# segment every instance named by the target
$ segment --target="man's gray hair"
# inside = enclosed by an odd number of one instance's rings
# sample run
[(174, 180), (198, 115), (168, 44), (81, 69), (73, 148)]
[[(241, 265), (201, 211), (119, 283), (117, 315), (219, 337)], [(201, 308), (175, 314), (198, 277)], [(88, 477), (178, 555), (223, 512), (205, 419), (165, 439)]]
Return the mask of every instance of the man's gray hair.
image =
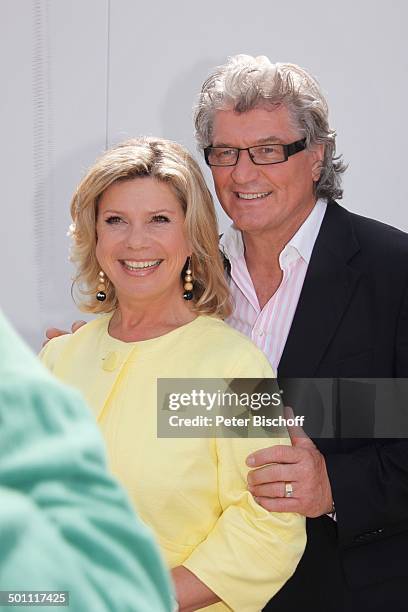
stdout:
[(236, 55), (228, 59), (227, 63), (216, 68), (203, 84), (194, 115), (196, 135), (199, 146), (204, 148), (212, 144), (212, 129), (215, 110), (230, 109), (240, 113), (259, 107), (267, 108), (282, 104), (287, 108), (294, 125), (306, 139), (307, 146), (324, 143), (325, 149), (320, 178), (316, 185), (316, 197), (337, 199), (342, 198), (341, 175), (347, 167), (342, 160), (342, 156), (335, 156), (335, 131), (330, 128), (328, 120), (328, 106), (319, 84), (314, 77), (295, 64), (283, 63), (272, 64), (266, 56), (253, 57), (248, 55)]

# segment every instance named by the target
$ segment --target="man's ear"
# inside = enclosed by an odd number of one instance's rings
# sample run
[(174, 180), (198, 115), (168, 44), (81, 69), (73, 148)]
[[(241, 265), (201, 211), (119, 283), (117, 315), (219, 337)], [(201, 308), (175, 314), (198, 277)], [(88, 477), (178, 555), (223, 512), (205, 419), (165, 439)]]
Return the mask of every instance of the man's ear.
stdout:
[(318, 144), (311, 146), (310, 151), (313, 157), (312, 170), (312, 178), (315, 183), (320, 179), (322, 166), (323, 166), (325, 148), (325, 144)]

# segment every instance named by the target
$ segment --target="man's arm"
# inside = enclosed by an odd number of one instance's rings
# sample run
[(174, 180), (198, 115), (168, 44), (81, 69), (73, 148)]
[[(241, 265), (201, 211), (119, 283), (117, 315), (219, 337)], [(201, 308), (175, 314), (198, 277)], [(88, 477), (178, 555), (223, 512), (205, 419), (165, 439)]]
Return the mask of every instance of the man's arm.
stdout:
[[(326, 459), (327, 467), (332, 485), (338, 519), (338, 531), (340, 542), (344, 544), (361, 543), (366, 537), (379, 538), (388, 536), (408, 529), (408, 442), (406, 428), (401, 434), (401, 439), (371, 439), (369, 444), (346, 454), (328, 455)], [(408, 282), (406, 286), (401, 302), (395, 338), (395, 360), (394, 371), (395, 377), (408, 379)], [(405, 415), (408, 411), (408, 400), (403, 393), (399, 400), (404, 403)], [(389, 420), (397, 413), (394, 404), (389, 412)], [(407, 386), (405, 381), (402, 387), (405, 391)]]
[[(288, 511), (291, 506), (298, 512), (309, 517), (315, 517), (329, 512), (329, 501), (334, 500), (339, 540), (346, 545), (362, 543), (361, 536), (367, 533), (386, 538), (388, 534), (387, 526), (392, 526), (392, 532), (408, 529), (408, 439), (367, 439), (367, 444), (350, 452), (323, 456), (317, 449), (313, 450), (311, 441), (304, 434), (299, 437), (303, 449), (298, 449), (298, 441), (292, 439), (293, 448), (283, 449), (286, 454), (284, 459), (278, 455), (279, 447), (264, 449), (250, 457), (248, 464), (255, 469), (248, 474), (248, 481), (251, 492), (266, 509), (278, 511)], [(408, 287), (402, 299), (395, 342), (395, 376), (408, 378)], [(287, 482), (294, 482), (294, 498), (283, 498), (282, 478)], [(274, 462), (286, 465), (266, 465)], [(292, 427), (292, 438), (297, 435)]]

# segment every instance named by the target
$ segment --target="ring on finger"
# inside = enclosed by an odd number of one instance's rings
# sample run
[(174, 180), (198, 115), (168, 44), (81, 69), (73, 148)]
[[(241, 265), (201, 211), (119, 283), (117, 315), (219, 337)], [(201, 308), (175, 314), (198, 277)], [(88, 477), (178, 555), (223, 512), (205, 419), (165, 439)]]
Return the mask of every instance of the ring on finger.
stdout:
[(286, 498), (293, 497), (293, 492), (294, 494), (292, 483), (288, 482), (286, 482), (284, 488), (284, 497)]

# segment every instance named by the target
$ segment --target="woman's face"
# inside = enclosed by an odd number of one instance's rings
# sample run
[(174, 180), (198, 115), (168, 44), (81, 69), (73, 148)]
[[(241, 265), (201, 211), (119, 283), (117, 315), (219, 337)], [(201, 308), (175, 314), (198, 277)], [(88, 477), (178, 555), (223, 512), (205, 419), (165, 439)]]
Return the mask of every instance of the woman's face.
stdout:
[(150, 300), (162, 297), (167, 300), (180, 299), (182, 295), (181, 271), (191, 250), (184, 226), (184, 214), (180, 203), (169, 186), (149, 176), (115, 183), (105, 190), (99, 202), (97, 216), (97, 238), (96, 255), (101, 268), (114, 285), (119, 302), (123, 300), (131, 301)]

